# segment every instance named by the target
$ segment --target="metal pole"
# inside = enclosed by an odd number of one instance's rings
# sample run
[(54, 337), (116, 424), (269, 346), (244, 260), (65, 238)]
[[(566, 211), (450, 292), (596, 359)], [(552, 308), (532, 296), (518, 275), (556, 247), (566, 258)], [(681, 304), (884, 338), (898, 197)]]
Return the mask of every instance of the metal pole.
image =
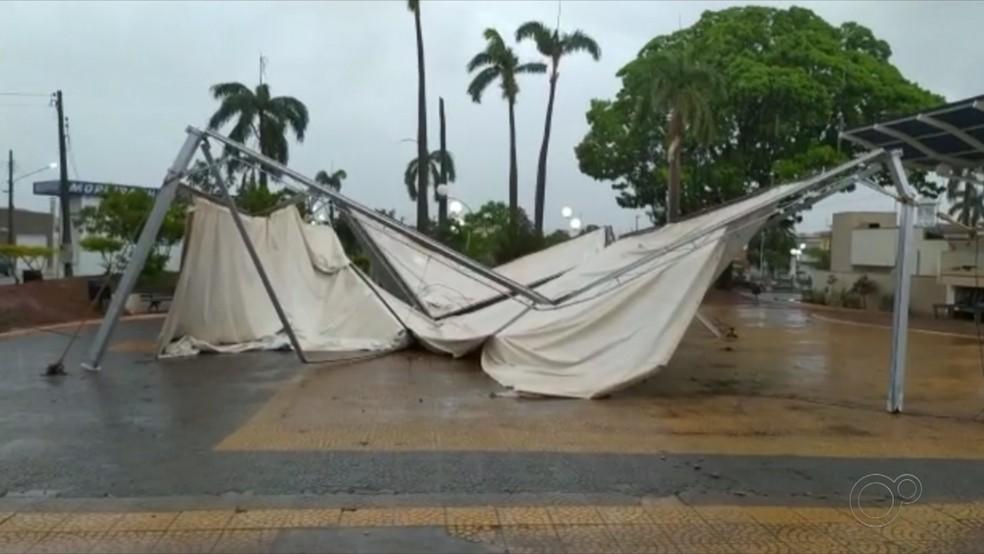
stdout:
[(891, 413), (900, 413), (903, 407), (906, 362), (911, 280), (915, 258), (912, 251), (914, 231), (914, 223), (916, 215), (915, 192), (909, 183), (901, 162), (901, 152), (893, 151), (886, 155), (887, 159), (886, 163), (900, 197), (900, 220), (895, 267), (896, 271), (896, 283), (894, 299), (889, 382), (887, 398), (887, 410)]
[(368, 207), (352, 200), (331, 188), (320, 184), (277, 161), (251, 149), (214, 131), (197, 129), (189, 127), (189, 132), (199, 133), (203, 136), (212, 138), (244, 154), (306, 186), (314, 189), (356, 212), (370, 219), (402, 234), (419, 244), (441, 253), (495, 283), (530, 299), (539, 304), (555, 304), (556, 302), (532, 289), (504, 276), (465, 256), (420, 232), (398, 223)]
[(425, 305), (382, 252), (377, 243), (368, 235), (363, 226), (348, 210), (343, 208), (338, 212), (344, 216), (347, 223), (358, 241), (370, 255), (374, 263), (378, 262), (392, 283), (396, 285), (409, 303), (413, 304), (418, 310), (432, 319), (436, 319), (427, 309)]
[[(735, 215), (725, 220), (719, 221), (712, 225), (685, 234), (666, 245), (652, 251), (633, 262), (600, 277), (567, 294), (554, 299), (554, 303), (562, 303), (583, 293), (601, 284), (617, 278), (660, 257), (709, 233), (724, 228), (750, 215), (749, 212)], [(846, 186), (851, 183), (853, 179), (842, 179), (830, 186), (828, 182), (832, 178), (884, 156), (885, 152), (881, 150), (867, 153), (834, 168), (797, 183), (780, 197), (774, 199), (773, 203), (778, 205), (785, 199), (817, 189), (823, 189), (825, 185), (827, 189)], [(788, 207), (779, 206), (772, 211), (782, 211)], [(870, 170), (866, 170), (859, 172), (864, 175)], [(764, 211), (764, 206), (756, 211)]]
[(168, 210), (181, 184), (181, 178), (188, 166), (201, 139), (199, 134), (189, 133), (180, 151), (168, 172), (158, 193), (151, 211), (145, 223), (105, 315), (90, 349), (87, 361), (81, 365), (85, 369), (98, 372), (109, 339), (123, 311), (127, 297), (132, 291), (156, 240), (159, 231)]
[(242, 238), (248, 253), (257, 271), (268, 296), (297, 356), (302, 363), (308, 362), (286, 314), (277, 297), (273, 287), (258, 255), (247, 233), (240, 214), (217, 165), (211, 155), (208, 141), (203, 141), (199, 145), (214, 180), (220, 189), (223, 197), (230, 211), (233, 220)]
[(66, 146), (64, 108), (62, 90), (57, 90), (56, 95), (56, 105), (58, 121), (59, 158), (60, 177), (59, 196), (61, 207), (62, 231), (61, 239), (62, 243), (61, 248), (64, 271), (64, 277), (73, 277), (73, 263), (72, 238), (68, 189), (67, 156)]
[(15, 220), (14, 213), (14, 183), (13, 179), (14, 165), (13, 151), (9, 149), (8, 162), (8, 212), (7, 216), (8, 222), (8, 233), (7, 240), (8, 244), (12, 245), (16, 244)]

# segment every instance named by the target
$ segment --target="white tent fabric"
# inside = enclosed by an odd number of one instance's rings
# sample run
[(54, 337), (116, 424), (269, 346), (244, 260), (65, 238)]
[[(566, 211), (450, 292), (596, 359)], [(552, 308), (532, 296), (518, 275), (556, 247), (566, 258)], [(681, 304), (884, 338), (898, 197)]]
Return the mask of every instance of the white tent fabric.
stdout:
[[(394, 234), (385, 227), (358, 214), (352, 214), (410, 289), (435, 318), (502, 296), (506, 291), (499, 285), (473, 272), (449, 257), (425, 249), (405, 238)], [(605, 229), (597, 229), (549, 248), (522, 257), (494, 268), (498, 273), (526, 286), (537, 284), (563, 273), (595, 255), (606, 247)]]
[[(295, 208), (289, 207), (264, 218), (243, 216), (243, 222), (303, 349), (317, 351), (387, 350), (403, 345), (407, 337), (403, 327), (351, 266), (331, 227), (304, 224)], [(159, 349), (163, 355), (187, 355), (202, 350), (229, 352), (286, 346), (287, 339), (228, 209), (198, 198), (194, 205), (190, 235), (184, 243), (188, 245), (173, 301), (160, 336)]]
[[(247, 229), (305, 350), (380, 350), (401, 346), (406, 337), (401, 322), (427, 348), (459, 357), (483, 346), (482, 369), (500, 383), (523, 392), (583, 398), (602, 396), (649, 376), (669, 361), (713, 280), (785, 197), (804, 189), (804, 184), (786, 185), (708, 213), (643, 234), (624, 238), (603, 249), (603, 235), (535, 254), (500, 269), (522, 283), (543, 282), (535, 289), (558, 305), (533, 305), (524, 297), (510, 296), (469, 312), (433, 319), (359, 276), (344, 255), (331, 228), (305, 225), (294, 209), (281, 210), (266, 219), (245, 218)], [(204, 348), (229, 351), (282, 344), (280, 325), (227, 210), (198, 200), (184, 266), (172, 307), (160, 339), (166, 354)], [(428, 297), (428, 303), (446, 311), (500, 294), (500, 289), (459, 264), (428, 261), (434, 255), (387, 228), (366, 222), (365, 229), (402, 275), (414, 277), (417, 290), (452, 288), (458, 296)]]
[(649, 261), (553, 307), (532, 307), (514, 297), (475, 311), (435, 321), (380, 291), (417, 338), (431, 349), (461, 356), (483, 345), (482, 369), (503, 385), (528, 393), (587, 398), (599, 396), (629, 385), (653, 373), (668, 362), (695, 315), (701, 299), (721, 271), (773, 211), (777, 202), (792, 191), (791, 186), (778, 187), (765, 193), (709, 213), (647, 233), (622, 239), (536, 290), (556, 300), (614, 272), (651, 257)]

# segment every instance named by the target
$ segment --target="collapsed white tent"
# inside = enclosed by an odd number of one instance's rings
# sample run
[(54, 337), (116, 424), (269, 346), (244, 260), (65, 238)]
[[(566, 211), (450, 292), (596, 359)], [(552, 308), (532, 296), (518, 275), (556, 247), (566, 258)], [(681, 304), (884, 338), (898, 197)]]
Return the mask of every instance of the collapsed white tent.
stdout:
[[(432, 317), (359, 276), (345, 255), (331, 227), (304, 224), (295, 208), (285, 208), (266, 218), (241, 217), (303, 349), (323, 351), (384, 350), (402, 346), (406, 338), (404, 325), (422, 344), (435, 351), (461, 356), (482, 347), (481, 368), (503, 385), (528, 393), (587, 398), (606, 394), (651, 375), (670, 360), (712, 282), (745, 243), (777, 209), (778, 203), (803, 185), (785, 185), (697, 217), (617, 241), (606, 247), (600, 230), (521, 259), (502, 269), (524, 284), (537, 284), (536, 291), (556, 304), (542, 305), (502, 292), (497, 284), (364, 218), (354, 218), (402, 277), (414, 284), (412, 292), (447, 291), (428, 298), (428, 304), (445, 312), (494, 299), (466, 313)], [(160, 337), (163, 355), (186, 355), (202, 350), (229, 352), (287, 346), (282, 327), (271, 303), (263, 299), (264, 291), (228, 209), (200, 199), (195, 204), (187, 251), (175, 298)]]
[[(396, 348), (406, 343), (406, 334), (402, 326), (356, 272), (330, 227), (305, 224), (293, 206), (278, 211), (265, 218), (241, 216), (248, 235), (261, 259), (303, 349), (318, 351), (378, 351)], [(185, 238), (183, 265), (173, 300), (160, 336), (158, 351), (164, 355), (188, 355), (200, 351), (240, 352), (245, 350), (282, 348), (288, 345), (287, 338), (228, 209), (199, 198), (193, 205), (189, 234)]]
[[(356, 224), (360, 226), (379, 253), (383, 255), (408, 289), (407, 293), (415, 296), (430, 316), (437, 318), (507, 295), (509, 291), (465, 267), (449, 257), (419, 248), (402, 237), (389, 232), (386, 227), (357, 214), (350, 214)], [(516, 259), (494, 268), (497, 273), (527, 286), (537, 286), (565, 272), (599, 253), (607, 245), (606, 229), (596, 229), (546, 249)]]
[[(483, 368), (502, 383), (526, 391), (591, 398), (627, 385), (657, 370), (673, 353), (703, 294), (730, 258), (758, 227), (781, 215), (789, 215), (853, 183), (865, 180), (885, 167), (895, 186), (901, 215), (897, 255), (898, 266), (893, 328), (888, 410), (901, 411), (905, 364), (908, 299), (913, 261), (911, 248), (918, 195), (909, 183), (903, 165), (904, 150), (875, 149), (802, 182), (773, 189), (690, 220), (617, 242), (542, 285), (531, 287), (477, 263), (428, 236), (400, 224), (265, 155), (214, 131), (187, 127), (185, 140), (166, 176), (82, 367), (98, 371), (128, 295), (132, 292), (196, 151), (200, 150), (216, 186), (222, 190), (227, 206), (235, 208), (218, 165), (210, 151), (212, 140), (223, 145), (227, 152), (268, 169), (331, 201), (349, 214), (356, 213), (386, 227), (388, 233), (451, 259), (473, 274), (508, 291), (507, 295), (434, 318), (414, 294), (412, 302), (422, 310), (400, 303), (371, 282), (335, 278), (329, 283), (310, 284), (308, 291), (297, 295), (293, 314), (285, 311), (262, 259), (272, 252), (257, 253), (249, 230), (233, 209), (230, 213), (279, 322), (258, 312), (256, 325), (239, 326), (234, 315), (221, 318), (230, 326), (215, 335), (221, 340), (255, 341), (283, 329), (303, 362), (305, 345), (329, 346), (360, 344), (372, 348), (395, 344), (391, 319), (372, 317), (384, 323), (354, 333), (324, 312), (332, 284), (341, 292), (376, 292), (356, 300), (356, 312), (370, 299), (368, 305), (397, 308), (389, 312), (429, 346), (458, 354), (484, 343)], [(215, 294), (184, 282), (179, 305), (191, 313), (174, 315), (167, 333), (208, 334), (209, 319), (198, 314)], [(332, 275), (333, 264), (319, 265), (322, 248), (337, 248), (303, 230), (296, 234), (305, 242), (309, 268), (320, 275)], [(293, 331), (295, 319), (308, 328), (302, 344)], [(240, 271), (229, 270), (228, 279), (249, 279)], [(285, 269), (279, 270), (289, 284), (295, 279)]]
[[(377, 290), (417, 338), (430, 349), (461, 356), (483, 345), (482, 369), (504, 386), (531, 393), (586, 398), (607, 394), (652, 374), (668, 362), (695, 315), (701, 299), (722, 270), (775, 209), (778, 202), (796, 190), (797, 185), (786, 185), (716, 211), (643, 234), (621, 239), (536, 290), (551, 299), (564, 299), (554, 306), (540, 306), (512, 297), (472, 312), (434, 320), (381, 290)], [(403, 258), (429, 255), (412, 243), (393, 237), (391, 248), (404, 248)], [(621, 270), (620, 277), (604, 281), (598, 280)], [(573, 294), (595, 283), (599, 284), (581, 294)]]

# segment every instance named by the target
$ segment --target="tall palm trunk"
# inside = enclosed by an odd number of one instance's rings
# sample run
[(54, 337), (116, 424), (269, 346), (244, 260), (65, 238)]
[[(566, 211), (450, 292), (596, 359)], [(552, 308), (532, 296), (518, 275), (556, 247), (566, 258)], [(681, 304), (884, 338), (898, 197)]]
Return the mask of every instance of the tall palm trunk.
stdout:
[(518, 177), (516, 147), (516, 132), (514, 112), (514, 106), (515, 100), (510, 98), (508, 102), (509, 114), (510, 150), (509, 187), (510, 228), (514, 237), (518, 227), (519, 218), (518, 199)]
[[(446, 132), (444, 103), (443, 98), (439, 98), (439, 116), (440, 150), (441, 154), (440, 167), (440, 184), (447, 185), (448, 181), (447, 169), (445, 161), (447, 157), (446, 146)], [(444, 228), (447, 223), (447, 209), (448, 203), (446, 194), (438, 196), (438, 220), (439, 228)]]
[(554, 104), (556, 84), (558, 79), (557, 64), (556, 59), (552, 66), (552, 70), (549, 82), (550, 83), (549, 96), (545, 119), (544, 132), (539, 155), (537, 173), (535, 200), (535, 228), (538, 236), (543, 236), (543, 224), (545, 204), (546, 172), (546, 166), (552, 121), (552, 113)]
[(667, 223), (679, 221), (680, 213), (681, 185), (681, 157), (683, 124), (679, 111), (674, 109), (670, 112), (669, 131), (670, 143), (667, 149), (668, 172), (667, 203)]
[(963, 209), (961, 215), (962, 222), (964, 225), (973, 227), (977, 225), (975, 210), (975, 200), (974, 196), (976, 191), (969, 182), (964, 182), (963, 197)]
[[(269, 157), (273, 157), (273, 153), (267, 151), (266, 142), (264, 141), (263, 130), (263, 122), (264, 114), (263, 110), (258, 110), (258, 117), (257, 136), (259, 143), (259, 148), (260, 152)], [(260, 189), (265, 191), (268, 190), (268, 185), (267, 166), (261, 165), (261, 169), (258, 176)], [(253, 185), (256, 186), (255, 180)]]
[(422, 232), (427, 232), (429, 220), (429, 203), (427, 181), (427, 172), (428, 164), (424, 162), (428, 159), (426, 105), (424, 55), (419, 5), (414, 12), (416, 34), (418, 73), (418, 132), (417, 136), (418, 160), (422, 160), (418, 165), (417, 208), (417, 229)]

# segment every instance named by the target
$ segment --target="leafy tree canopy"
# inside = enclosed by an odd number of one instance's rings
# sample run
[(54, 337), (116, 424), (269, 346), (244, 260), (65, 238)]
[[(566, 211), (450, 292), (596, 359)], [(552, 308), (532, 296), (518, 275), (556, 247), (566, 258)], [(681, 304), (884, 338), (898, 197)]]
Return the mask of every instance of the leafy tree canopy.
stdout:
[(15, 282), (20, 282), (15, 270), (18, 260), (22, 261), (31, 270), (37, 271), (41, 269), (46, 258), (49, 258), (55, 254), (55, 249), (43, 246), (14, 244), (0, 244), (0, 259), (10, 270)]
[(512, 260), (562, 242), (571, 237), (565, 232), (559, 230), (542, 238), (535, 232), (534, 227), (524, 210), (520, 209), (517, 235), (510, 234), (510, 211), (507, 203), (490, 201), (438, 231), (438, 238), (456, 250), (490, 267), (506, 263)]
[[(77, 222), (87, 235), (80, 243), (85, 249), (97, 252), (102, 256), (106, 271), (120, 270), (126, 265), (136, 241), (153, 206), (154, 196), (138, 189), (106, 192), (98, 206), (85, 207), (79, 213)], [(168, 210), (151, 253), (145, 265), (143, 276), (150, 276), (161, 273), (169, 258), (170, 248), (183, 237), (187, 202), (179, 197)]]
[[(684, 142), (682, 209), (684, 214), (746, 194), (759, 188), (822, 170), (852, 155), (853, 146), (838, 143), (838, 131), (935, 105), (943, 100), (908, 80), (890, 63), (890, 45), (876, 38), (869, 29), (853, 22), (834, 27), (809, 10), (796, 7), (785, 9), (752, 6), (705, 12), (694, 26), (652, 39), (636, 58), (619, 71), (623, 86), (614, 100), (594, 100), (586, 116), (591, 129), (576, 149), (581, 171), (597, 179), (611, 181), (613, 189), (619, 192), (618, 205), (631, 208), (648, 208), (653, 221), (661, 222), (666, 193), (665, 111), (653, 110), (641, 121), (632, 121), (640, 98), (649, 91), (654, 67), (666, 51), (683, 51), (718, 73), (723, 90), (713, 98), (711, 108), (717, 132), (713, 141), (701, 144)], [(934, 186), (917, 177), (914, 182), (923, 192), (938, 193)]]

